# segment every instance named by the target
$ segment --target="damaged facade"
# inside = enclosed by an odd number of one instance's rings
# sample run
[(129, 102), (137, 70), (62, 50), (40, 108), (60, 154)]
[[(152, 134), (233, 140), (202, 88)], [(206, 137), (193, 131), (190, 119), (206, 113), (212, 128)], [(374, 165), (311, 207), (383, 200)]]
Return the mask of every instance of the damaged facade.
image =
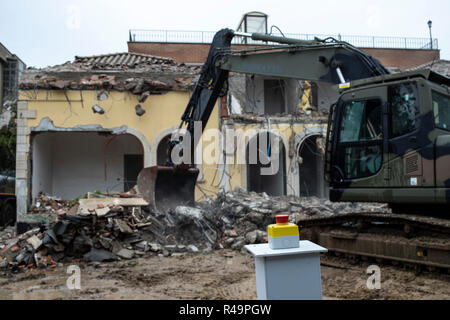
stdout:
[[(249, 74), (230, 73), (228, 83), (228, 95), (220, 100), (220, 129), (226, 143), (222, 147), (223, 156), (238, 158), (236, 147), (232, 151), (226, 146), (229, 142), (226, 132), (230, 130), (242, 130), (247, 133), (249, 140), (255, 139), (259, 141), (257, 135), (252, 133), (254, 129), (263, 131), (273, 129), (278, 130), (280, 141), (280, 164), (278, 172), (274, 175), (261, 175), (259, 170), (265, 166), (261, 161), (256, 164), (248, 164), (248, 149), (245, 145), (242, 157), (246, 159), (246, 164), (225, 163), (219, 173), (220, 188), (226, 191), (232, 190), (236, 187), (242, 187), (249, 191), (264, 192), (273, 196), (286, 195), (328, 197), (328, 192), (324, 178), (323, 169), (325, 148), (324, 143), (330, 105), (338, 100), (338, 92), (325, 82), (271, 77)], [(205, 61), (210, 45), (208, 32), (167, 31), (163, 37), (159, 31), (131, 30), (128, 48), (130, 52), (153, 54), (168, 56), (179, 62), (201, 63)], [(403, 46), (407, 40), (397, 47), (376, 46), (374, 37), (369, 45), (365, 42), (357, 46), (380, 60), (391, 72), (402, 71), (429, 61), (439, 59), (439, 50)], [(267, 22), (267, 15), (257, 12), (252, 12), (244, 16), (236, 30), (246, 32), (259, 32), (268, 33)], [(232, 41), (231, 50), (250, 50), (249, 46), (261, 49), (269, 43), (248, 40), (244, 37), (237, 37)], [(249, 16), (252, 20), (246, 21)]]
[[(230, 129), (247, 131), (253, 129), (265, 131), (276, 130), (280, 133), (279, 140), (279, 157), (280, 163), (278, 172), (274, 175), (260, 175), (260, 168), (264, 166), (262, 158), (257, 164), (248, 164), (241, 165), (227, 164), (225, 171), (223, 189), (232, 190), (237, 186), (241, 186), (250, 191), (265, 192), (273, 196), (289, 195), (326, 197), (327, 193), (323, 178), (324, 137), (326, 133), (326, 127), (328, 116), (328, 108), (337, 96), (328, 85), (324, 84), (298, 80), (266, 77), (262, 76), (239, 74), (233, 73), (229, 79), (229, 92), (222, 106), (221, 121), (223, 133)], [(258, 139), (257, 136), (249, 136), (249, 140)], [(246, 146), (246, 159), (250, 148)]]
[[(16, 169), (17, 220), (19, 224), (27, 220), (27, 214), (40, 192), (64, 199), (83, 197), (87, 192), (97, 190), (102, 192), (127, 191), (135, 185), (138, 173), (144, 167), (156, 165), (159, 159), (164, 159), (166, 149), (159, 144), (165, 145), (167, 138), (179, 124), (179, 119), (187, 103), (193, 83), (201, 67), (176, 63), (171, 59), (131, 53), (121, 53), (90, 57), (76, 57), (75, 61), (43, 69), (29, 69), (24, 73), (20, 86), (20, 94), (18, 106), (17, 154)], [(210, 185), (217, 167), (203, 165), (198, 184)], [(218, 128), (218, 110), (212, 114), (208, 127)], [(217, 187), (198, 191), (199, 198), (204, 193), (217, 192)]]

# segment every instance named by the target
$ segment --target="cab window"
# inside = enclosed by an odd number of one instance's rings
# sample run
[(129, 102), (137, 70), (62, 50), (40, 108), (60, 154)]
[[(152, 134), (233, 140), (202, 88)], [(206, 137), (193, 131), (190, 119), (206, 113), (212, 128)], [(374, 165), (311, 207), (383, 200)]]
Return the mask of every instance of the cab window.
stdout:
[(412, 132), (419, 128), (420, 115), (418, 93), (417, 87), (415, 83), (404, 83), (397, 85), (389, 86), (388, 92), (391, 109), (391, 137), (398, 137)]
[(432, 98), (433, 110), (435, 126), (438, 128), (450, 131), (450, 97), (439, 93), (432, 90)]
[(351, 179), (367, 177), (375, 174), (380, 170), (382, 162), (382, 105), (380, 100), (376, 99), (369, 99), (367, 100), (349, 101), (344, 105), (341, 124), (341, 129), (339, 139), (340, 153), (339, 165), (346, 179)]

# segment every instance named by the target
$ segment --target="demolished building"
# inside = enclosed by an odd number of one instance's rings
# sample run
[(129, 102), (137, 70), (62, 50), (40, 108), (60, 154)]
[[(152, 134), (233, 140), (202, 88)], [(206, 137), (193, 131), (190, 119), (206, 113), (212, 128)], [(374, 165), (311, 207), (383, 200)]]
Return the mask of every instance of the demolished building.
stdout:
[[(90, 191), (127, 191), (135, 185), (138, 173), (144, 167), (155, 165), (165, 159), (168, 138), (178, 125), (200, 67), (175, 62), (169, 58), (158, 57), (142, 54), (118, 53), (91, 57), (76, 57), (74, 61), (42, 69), (28, 69), (24, 72), (20, 87), (17, 123), (17, 151), (16, 172), (17, 216), (18, 228), (27, 221), (27, 215), (36, 197), (40, 192), (64, 199), (72, 199), (81, 197)], [(215, 167), (202, 171), (198, 182), (212, 182)], [(218, 112), (211, 116), (210, 127), (217, 127)]]

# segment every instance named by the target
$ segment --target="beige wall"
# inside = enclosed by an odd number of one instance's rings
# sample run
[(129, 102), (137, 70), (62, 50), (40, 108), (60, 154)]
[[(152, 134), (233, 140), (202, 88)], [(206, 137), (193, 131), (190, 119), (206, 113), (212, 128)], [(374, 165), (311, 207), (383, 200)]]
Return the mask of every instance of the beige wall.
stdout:
[[(140, 117), (135, 114), (135, 107), (138, 102), (138, 97), (128, 92), (111, 91), (107, 100), (98, 101), (96, 91), (65, 91), (43, 91), (45, 90), (35, 91), (20, 91), (20, 100), (27, 103), (27, 111), (18, 115), (29, 130), (38, 126), (44, 118), (50, 118), (56, 128), (71, 128), (79, 126), (99, 125), (104, 128), (111, 129), (126, 126), (131, 129), (127, 133), (135, 134), (150, 152), (144, 153), (144, 161), (147, 166), (154, 165), (156, 147), (160, 139), (172, 128), (179, 125), (181, 116), (186, 106), (190, 96), (190, 92), (170, 92), (158, 95), (151, 95), (145, 102), (141, 104), (146, 113)], [(198, 185), (211, 197), (218, 191), (218, 181), (213, 182), (213, 178), (217, 169), (217, 165), (202, 165), (203, 179)], [(217, 105), (211, 115), (207, 128), (218, 128), (218, 110)], [(100, 105), (106, 112), (102, 115), (93, 112), (91, 108), (96, 104)], [(25, 145), (30, 143), (30, 135), (19, 137)], [(197, 199), (202, 198), (203, 194), (197, 187), (196, 194)], [(27, 152), (23, 163), (26, 167), (29, 152)], [(26, 177), (29, 173), (28, 166), (22, 176)], [(207, 147), (210, 143), (203, 142), (203, 148)]]

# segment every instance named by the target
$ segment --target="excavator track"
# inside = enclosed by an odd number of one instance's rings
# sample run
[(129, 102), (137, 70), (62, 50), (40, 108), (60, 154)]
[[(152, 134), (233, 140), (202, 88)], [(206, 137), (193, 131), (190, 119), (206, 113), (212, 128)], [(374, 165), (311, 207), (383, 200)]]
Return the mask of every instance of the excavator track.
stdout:
[(450, 220), (419, 215), (408, 215), (377, 212), (365, 212), (334, 215), (327, 217), (313, 217), (301, 220), (297, 223), (300, 228), (300, 234), (301, 238), (313, 241), (325, 247), (335, 255), (364, 260), (372, 259), (380, 263), (401, 264), (407, 266), (412, 266), (416, 271), (425, 266), (429, 271), (450, 272)]

